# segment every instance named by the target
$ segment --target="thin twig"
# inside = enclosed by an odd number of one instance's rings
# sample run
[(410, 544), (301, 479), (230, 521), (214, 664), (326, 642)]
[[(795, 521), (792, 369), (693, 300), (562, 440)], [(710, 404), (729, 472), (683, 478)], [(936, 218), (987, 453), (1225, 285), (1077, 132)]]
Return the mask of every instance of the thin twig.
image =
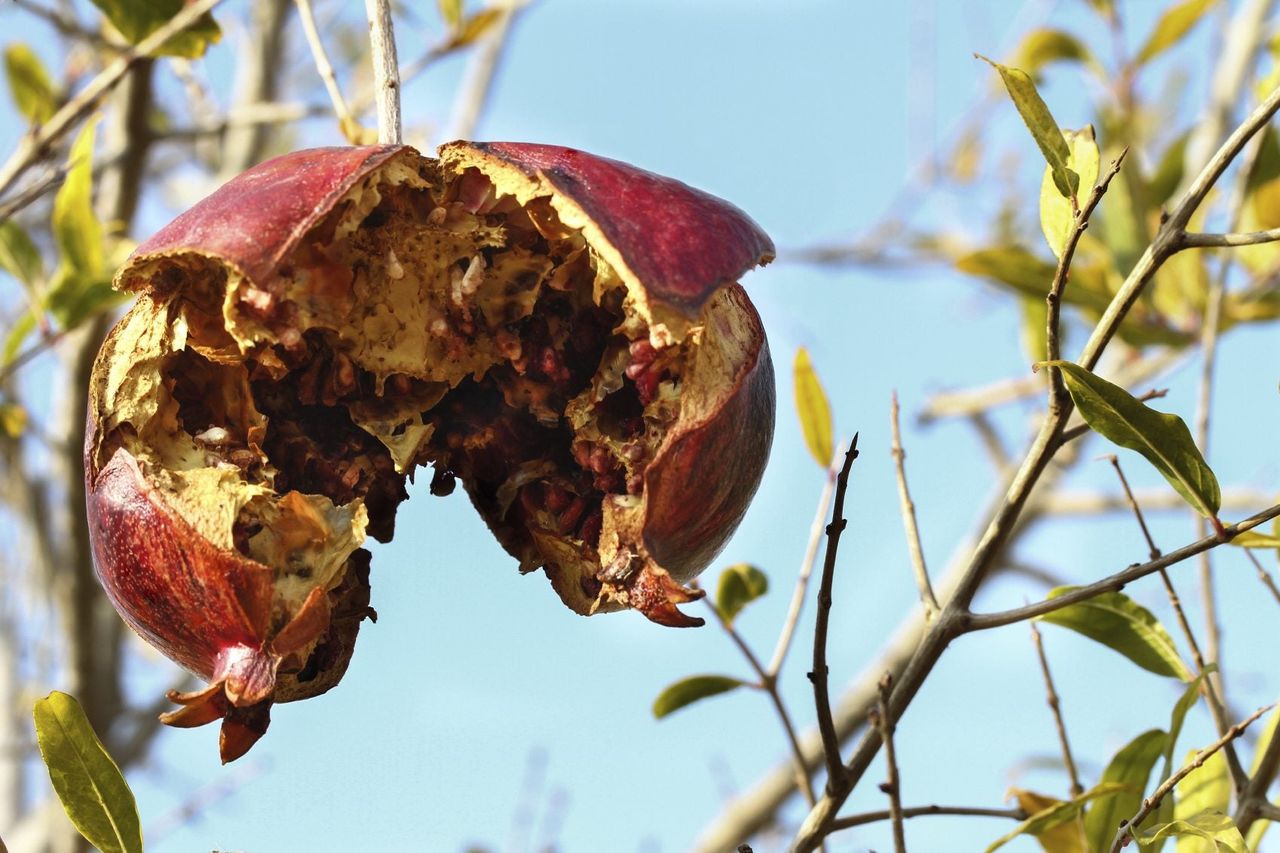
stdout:
[(1253, 553), (1252, 549), (1244, 548), (1245, 555), (1251, 561), (1255, 568), (1259, 578), (1271, 593), (1278, 603), (1280, 603), (1280, 588), (1267, 570)]
[(1280, 227), (1267, 230), (1254, 232), (1234, 233), (1205, 233), (1189, 232), (1184, 235), (1179, 245), (1180, 249), (1220, 247), (1233, 247), (1246, 246), (1272, 242), (1280, 240)]
[(366, 0), (374, 74), (374, 86), (378, 131), (378, 141), (383, 144), (401, 144), (402, 137), (400, 77), (393, 23), (389, 0)]
[(880, 790), (889, 797), (890, 806), (889, 810), (896, 853), (905, 853), (906, 849), (900, 795), (900, 784), (893, 739), (895, 726), (889, 714), (889, 697), (891, 693), (893, 680), (891, 673), (886, 672), (879, 682), (879, 705), (873, 712), (869, 722), (879, 731), (885, 750), (887, 781), (880, 785)]
[(1244, 791), (1238, 796), (1238, 805), (1234, 819), (1242, 834), (1247, 834), (1255, 819), (1267, 817), (1267, 811), (1274, 808), (1267, 798), (1267, 791), (1280, 769), (1280, 733), (1273, 730), (1271, 738), (1264, 752), (1255, 761), (1254, 773)]
[(776, 679), (780, 672), (792, 643), (807, 594), (807, 588), (821, 543), (827, 516), (835, 489), (838, 472), (837, 459), (833, 459), (827, 471), (827, 476), (811, 528), (787, 615), (767, 669), (767, 674)]
[(794, 759), (797, 785), (811, 805), (816, 799), (806, 766), (795, 728), (777, 687), (777, 680), (766, 671), (750, 646), (732, 624), (726, 620), (714, 602), (708, 598), (704, 599), (722, 628), (738, 648), (759, 680), (759, 688), (769, 696), (786, 735)]
[(905, 453), (901, 441), (899, 417), (900, 410), (896, 390), (891, 395), (891, 429), (892, 439), (891, 454), (894, 460), (900, 501), (900, 510), (906, 534), (908, 548), (922, 605), (925, 609), (927, 618), (932, 619), (941, 609), (931, 584), (921, 543), (914, 504), (910, 495), (905, 472)]
[[(1211, 548), (1224, 544), (1224, 539), (1215, 533), (1145, 563), (1132, 565), (1121, 571), (1088, 585), (1079, 587), (1058, 597), (1012, 609), (990, 613), (974, 613), (962, 618), (962, 633), (991, 629), (1040, 616), (1089, 599), (1102, 593), (1121, 590), (1127, 584), (1185, 560)], [(1280, 503), (1235, 524), (1223, 525), (1228, 539), (1280, 516)]]
[(1160, 803), (1174, 788), (1178, 783), (1192, 772), (1202, 766), (1206, 760), (1242, 734), (1249, 725), (1275, 706), (1275, 704), (1260, 707), (1248, 717), (1231, 727), (1218, 740), (1196, 753), (1193, 759), (1164, 781), (1149, 797), (1145, 798), (1134, 816), (1121, 824), (1110, 849), (1111, 853), (1119, 853), (1131, 837), (1136, 840), (1133, 829), (1158, 807)]
[[(1091, 515), (1132, 510), (1123, 494), (1112, 494), (1065, 490), (1046, 498), (1044, 512), (1055, 515)], [(1135, 497), (1147, 512), (1186, 511), (1186, 501), (1174, 491), (1163, 488), (1134, 491)], [(1223, 489), (1220, 506), (1224, 510), (1245, 510), (1261, 505), (1272, 497), (1272, 493), (1247, 489)]]
[(821, 734), (828, 772), (827, 790), (841, 786), (845, 775), (840, 753), (839, 740), (835, 731), (828, 691), (828, 669), (826, 659), (827, 632), (832, 601), (832, 589), (839, 542), (846, 523), (843, 512), (850, 470), (859, 453), (857, 449), (858, 435), (855, 434), (846, 454), (843, 466), (837, 478), (832, 520), (826, 529), (828, 541), (818, 594), (812, 671), (808, 675), (814, 689), (818, 726)]
[[(925, 816), (941, 815), (958, 816), (973, 816), (1006, 818), (1021, 822), (1029, 817), (1026, 811), (1020, 808), (993, 808), (928, 805), (903, 808), (900, 815), (904, 819)], [(880, 810), (852, 815), (834, 820), (831, 825), (832, 832), (890, 819), (891, 815), (890, 810)]]
[(1068, 738), (1064, 720), (1061, 712), (1060, 699), (1056, 691), (1043, 644), (1042, 637), (1034, 622), (1030, 622), (1030, 626), (1033, 643), (1039, 662), (1046, 689), (1046, 700), (1053, 716), (1063, 758), (1069, 780), (1070, 794), (1073, 799), (1082, 795), (1084, 790), (1080, 782), (1078, 772)]
[(337, 80), (335, 71), (329, 58), (315, 20), (310, 0), (294, 0), (306, 39), (311, 51), (316, 68), (324, 84), (343, 134), (351, 144), (359, 144), (363, 142), (360, 123), (353, 114), (345, 99)]
[(102, 99), (118, 84), (133, 65), (148, 57), (175, 35), (193, 25), (219, 4), (222, 0), (195, 0), (190, 5), (186, 5), (172, 18), (111, 63), (34, 132), (23, 137), (0, 170), (0, 195), (8, 192), (20, 176), (37, 161), (48, 155), (52, 145), (61, 138), (98, 106)]

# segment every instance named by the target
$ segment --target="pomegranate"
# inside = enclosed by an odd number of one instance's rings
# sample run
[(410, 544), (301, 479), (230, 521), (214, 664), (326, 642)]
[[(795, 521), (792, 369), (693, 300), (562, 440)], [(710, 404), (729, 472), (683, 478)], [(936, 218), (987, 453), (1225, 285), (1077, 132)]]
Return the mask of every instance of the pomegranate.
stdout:
[(474, 505), (523, 573), (542, 569), (565, 604), (580, 615), (633, 608), (664, 626), (701, 625), (676, 607), (701, 595), (687, 587), (736, 528), (759, 482), (772, 441), (774, 379), (763, 328), (737, 277), (774, 254), (769, 238), (738, 209), (681, 183), (583, 152), (544, 145), (456, 143), (443, 146), (436, 161), (406, 146), (313, 149), (277, 157), (235, 178), (140, 245), (114, 282), (139, 298), (104, 342), (93, 372), (85, 452), (91, 537), (98, 576), (123, 618), (154, 647), (210, 683), (200, 692), (170, 695), (181, 707), (162, 718), (173, 726), (194, 726), (222, 719), (222, 761), (241, 756), (266, 731), (271, 704), (319, 695), (340, 680), (370, 606), (367, 537), (389, 541), (407, 476), (429, 463), (433, 494), (448, 494), (460, 479)]

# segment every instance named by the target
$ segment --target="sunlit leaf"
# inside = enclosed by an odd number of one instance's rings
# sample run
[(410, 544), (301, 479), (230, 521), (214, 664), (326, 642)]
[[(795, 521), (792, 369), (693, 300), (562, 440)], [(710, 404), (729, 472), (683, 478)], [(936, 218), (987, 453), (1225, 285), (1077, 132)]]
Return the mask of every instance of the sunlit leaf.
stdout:
[[(1254, 752), (1253, 759), (1249, 773), (1250, 777), (1255, 777), (1260, 770), (1262, 760), (1272, 740), (1280, 727), (1280, 708), (1270, 713), (1265, 727), (1254, 746)], [(1272, 823), (1270, 820), (1258, 819), (1251, 826), (1246, 836), (1246, 842), (1249, 850), (1256, 851), (1260, 850), (1260, 842)]]
[(1160, 206), (1168, 201), (1182, 181), (1185, 169), (1185, 152), (1191, 131), (1186, 131), (1177, 137), (1164, 151), (1148, 183), (1149, 201), (1153, 206)]
[[(1208, 757), (1201, 766), (1195, 769), (1176, 784), (1177, 800), (1173, 815), (1174, 820), (1194, 821), (1201, 814), (1207, 812), (1225, 813), (1229, 807), (1232, 790), (1232, 786), (1224, 753), (1220, 750)], [(1179, 837), (1176, 845), (1178, 853), (1214, 853), (1215, 849), (1213, 843), (1191, 834)], [(1194, 750), (1187, 757), (1188, 764), (1196, 756)]]
[(92, 165), (95, 137), (95, 123), (91, 121), (85, 126), (72, 145), (66, 177), (54, 200), (52, 216), (52, 229), (63, 263), (78, 274), (89, 277), (101, 277), (104, 271), (103, 250), (103, 229), (94, 212), (92, 198)]
[[(1041, 227), (1047, 242), (1056, 257), (1060, 257), (1071, 233), (1075, 227), (1075, 210), (1070, 200), (1057, 191), (1050, 168), (1046, 167), (1040, 191), (1040, 213)], [(1082, 198), (1091, 192), (1098, 179), (1100, 155), (1092, 126), (1087, 126), (1081, 130), (1063, 132), (1069, 148), (1068, 166), (1079, 175), (1079, 191)]]
[(1047, 306), (1044, 300), (1023, 295), (1019, 297), (1020, 315), (1020, 335), (1024, 350), (1033, 362), (1047, 358)]
[[(1157, 674), (1189, 681), (1194, 677), (1180, 657), (1168, 633), (1151, 612), (1121, 593), (1109, 592), (1067, 606), (1041, 616), (1040, 620), (1065, 627), (1092, 639), (1123, 655), (1142, 668)], [(1056, 588), (1049, 593), (1050, 601), (1079, 587), (1065, 586)]]
[[(184, 0), (92, 0), (127, 41), (135, 45), (174, 17), (183, 8)], [(185, 30), (169, 39), (157, 50), (157, 54), (195, 58), (202, 56), (209, 45), (220, 40), (222, 32), (210, 14), (206, 14)]]
[(1236, 535), (1231, 539), (1230, 544), (1241, 547), (1265, 549), (1280, 548), (1280, 536), (1258, 532), (1254, 529)]
[[(986, 853), (991, 853), (1021, 835), (1033, 835), (1043, 842), (1046, 834), (1076, 819), (1089, 802), (1095, 800), (1106, 801), (1110, 798), (1122, 795), (1126, 789), (1124, 784), (1105, 781), (1069, 801), (1049, 800), (1050, 804), (1021, 823), (1011, 831), (994, 842), (986, 848)], [(1082, 846), (1077, 848), (1062, 848), (1063, 852), (1088, 849)]]
[(97, 737), (78, 702), (71, 696), (55, 691), (35, 704), (34, 713), (36, 737), (54, 789), (71, 821), (86, 839), (103, 853), (143, 853), (142, 833), (134, 797), (118, 768)]
[(731, 677), (719, 675), (700, 675), (689, 677), (674, 683), (664, 689), (654, 702), (652, 710), (655, 717), (660, 719), (690, 704), (706, 698), (734, 690), (745, 685), (741, 680)]
[(66, 267), (60, 267), (44, 300), (48, 312), (63, 330), (75, 329), (86, 321), (104, 311), (121, 304), (129, 298), (125, 295), (113, 289), (109, 279), (104, 276), (96, 277), (78, 273)]
[(1076, 195), (1079, 184), (1079, 176), (1068, 168), (1067, 162), (1070, 152), (1056, 121), (1039, 94), (1031, 77), (1024, 71), (994, 62), (984, 57), (978, 56), (997, 69), (1010, 96), (1050, 167), (1055, 185), (1062, 196), (1069, 197)]
[[(1020, 246), (1001, 246), (974, 251), (959, 257), (953, 262), (956, 269), (967, 274), (984, 278), (1014, 290), (1023, 295), (1043, 301), (1051, 288), (1056, 267)], [(1071, 284), (1064, 293), (1064, 302), (1104, 311), (1111, 298), (1100, 289), (1087, 286), (1088, 275), (1082, 270), (1073, 270)]]
[(1044, 66), (1057, 61), (1079, 62), (1096, 68), (1097, 64), (1087, 46), (1072, 34), (1061, 30), (1049, 28), (1037, 28), (1027, 34), (1014, 52), (1011, 65), (1024, 70), (1031, 75), (1036, 75)]
[[(1156, 825), (1138, 834), (1143, 847), (1170, 838), (1179, 838), (1178, 853), (1206, 851), (1210, 853), (1248, 853), (1244, 840), (1234, 822), (1229, 816), (1219, 811), (1204, 811), (1190, 817)], [(1193, 838), (1204, 842), (1192, 847), (1183, 847), (1183, 838)]]
[(1071, 362), (1059, 361), (1048, 363), (1061, 369), (1066, 386), (1082, 417), (1093, 430), (1115, 444), (1139, 452), (1159, 471), (1188, 504), (1206, 517), (1216, 518), (1221, 499), (1218, 481), (1197, 447), (1185, 423), (1178, 416), (1157, 411), (1139, 401), (1122, 388)]
[(41, 254), (25, 230), (13, 218), (0, 222), (0, 266), (31, 292), (37, 289), (43, 281), (44, 271)]
[(15, 403), (0, 403), (0, 432), (10, 438), (18, 438), (25, 431), (28, 420), (28, 414), (24, 407)]
[(806, 445), (813, 456), (824, 469), (830, 465), (834, 455), (832, 414), (826, 394), (813, 366), (806, 348), (799, 347), (794, 360), (794, 382), (796, 407)]
[(37, 325), (37, 319), (34, 312), (28, 311), (17, 318), (6, 334), (3, 347), (0, 351), (0, 367), (8, 365), (18, 353), (26, 340)]
[(1125, 789), (1088, 809), (1085, 819), (1086, 830), (1091, 850), (1108, 850), (1122, 821), (1130, 819), (1140, 806), (1152, 768), (1163, 753), (1167, 737), (1164, 731), (1153, 729), (1139, 735), (1115, 754), (1104, 771), (1100, 783), (1118, 783)]
[(458, 24), (448, 40), (439, 50), (444, 53), (451, 52), (465, 47), (472, 44), (489, 32), (491, 28), (501, 20), (509, 12), (497, 7), (491, 7), (472, 14)]
[(48, 120), (53, 114), (57, 106), (56, 90), (38, 57), (24, 42), (12, 42), (5, 50), (4, 56), (6, 73), (12, 97), (19, 112), (32, 123), (39, 124)]
[(1165, 11), (1157, 21), (1143, 46), (1139, 51), (1135, 59), (1135, 64), (1143, 64), (1174, 45), (1184, 37), (1217, 0), (1184, 0)]
[[(1034, 836), (1042, 849), (1048, 853), (1089, 853), (1083, 830), (1082, 810), (1078, 808), (1072, 809), (1064, 809), (1068, 817), (1063, 822), (1046, 828), (1042, 825), (1034, 827), (1037, 831), (1026, 830), (1025, 834)], [(1057, 798), (1022, 789), (1015, 788), (1010, 791), (1020, 808), (1034, 819), (1043, 813), (1054, 813), (1063, 805), (1070, 806)]]
[(463, 0), (437, 0), (441, 17), (445, 24), (451, 28), (456, 27), (461, 20), (463, 3)]
[(759, 569), (749, 564), (739, 563), (728, 567), (719, 575), (716, 598), (716, 607), (725, 621), (731, 623), (746, 605), (765, 594), (768, 589), (768, 580), (766, 575)]

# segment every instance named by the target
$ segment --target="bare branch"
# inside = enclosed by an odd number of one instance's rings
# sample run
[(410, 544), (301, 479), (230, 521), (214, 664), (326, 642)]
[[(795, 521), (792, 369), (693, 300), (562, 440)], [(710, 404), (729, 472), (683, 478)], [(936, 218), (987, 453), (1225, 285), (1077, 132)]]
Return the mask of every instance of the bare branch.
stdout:
[(1053, 716), (1065, 767), (1068, 773), (1071, 798), (1077, 798), (1084, 792), (1069, 742), (1060, 704), (1060, 699), (1056, 691), (1043, 644), (1042, 637), (1034, 622), (1029, 623), (1034, 647), (1037, 655), (1046, 689), (1046, 700)]
[(819, 588), (814, 640), (813, 667), (809, 677), (814, 689), (816, 712), (828, 769), (827, 791), (843, 785), (844, 770), (841, 760), (839, 741), (834, 725), (828, 690), (828, 669), (826, 659), (827, 632), (832, 600), (832, 587), (840, 537), (847, 523), (842, 513), (852, 464), (859, 454), (857, 448), (858, 437), (856, 433), (846, 453), (844, 464), (837, 478), (832, 520), (826, 530), (828, 542)]
[(1238, 233), (1207, 233), (1189, 232), (1184, 234), (1179, 246), (1179, 249), (1246, 246), (1272, 242), (1280, 240), (1280, 228), (1262, 231)]
[(378, 141), (383, 144), (401, 144), (402, 137), (400, 77), (393, 23), (389, 0), (366, 0), (366, 11), (369, 23), (370, 38), (374, 75), (374, 85), (378, 130)]
[(316, 23), (311, 5), (310, 0), (295, 0), (304, 34), (311, 51), (316, 68), (324, 84), (343, 135), (353, 144), (364, 144), (367, 140), (363, 139), (362, 129), (359, 122), (350, 109), (343, 95)]
[(492, 83), (502, 59), (510, 31), (524, 4), (517, 3), (510, 6), (500, 18), (481, 39), (471, 58), (464, 83), (455, 97), (449, 128), (448, 139), (472, 139), (489, 99)]
[(906, 849), (900, 795), (900, 783), (893, 738), (894, 726), (889, 716), (888, 704), (893, 682), (891, 673), (885, 673), (879, 683), (879, 704), (872, 717), (870, 722), (879, 732), (885, 748), (887, 781), (880, 786), (880, 790), (888, 795), (890, 802), (889, 810), (896, 853), (905, 853)]
[(891, 454), (894, 460), (900, 501), (900, 511), (905, 529), (908, 547), (918, 589), (928, 619), (932, 619), (941, 609), (931, 584), (921, 543), (914, 504), (910, 496), (905, 470), (905, 453), (901, 441), (898, 397), (895, 390), (891, 397), (891, 429), (892, 439)]
[[(901, 815), (903, 819), (925, 816), (941, 815), (993, 817), (1006, 818), (1017, 821), (1025, 820), (1030, 816), (1021, 808), (1009, 808), (1005, 809), (993, 808), (928, 805), (902, 809)], [(834, 820), (831, 825), (832, 832), (890, 819), (891, 815), (889, 810), (862, 813)]]

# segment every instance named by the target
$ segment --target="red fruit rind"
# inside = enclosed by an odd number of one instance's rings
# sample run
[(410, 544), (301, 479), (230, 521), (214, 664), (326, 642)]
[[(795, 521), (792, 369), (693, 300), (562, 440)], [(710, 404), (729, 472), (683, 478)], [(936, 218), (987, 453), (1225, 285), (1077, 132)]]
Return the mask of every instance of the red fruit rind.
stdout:
[(241, 756), (268, 727), (270, 704), (323, 693), (342, 678), (362, 619), (370, 617), (366, 534), (389, 540), (406, 477), (419, 464), (434, 464), (444, 494), (456, 475), (499, 540), (527, 572), (542, 567), (565, 604), (581, 614), (632, 608), (667, 626), (701, 625), (676, 607), (702, 595), (687, 588), (736, 528), (763, 472), (773, 430), (773, 375), (763, 328), (736, 277), (774, 253), (767, 236), (738, 209), (670, 179), (570, 149), (536, 145), (452, 143), (437, 162), (396, 146), (301, 151), (262, 164), (224, 186), (144, 243), (117, 276), (116, 286), (142, 295), (103, 346), (93, 376), (86, 458), (91, 532), (98, 572), (115, 605), (142, 637), (211, 684), (203, 690), (170, 696), (181, 707), (163, 718), (169, 725), (194, 726), (221, 719), (223, 761)]

